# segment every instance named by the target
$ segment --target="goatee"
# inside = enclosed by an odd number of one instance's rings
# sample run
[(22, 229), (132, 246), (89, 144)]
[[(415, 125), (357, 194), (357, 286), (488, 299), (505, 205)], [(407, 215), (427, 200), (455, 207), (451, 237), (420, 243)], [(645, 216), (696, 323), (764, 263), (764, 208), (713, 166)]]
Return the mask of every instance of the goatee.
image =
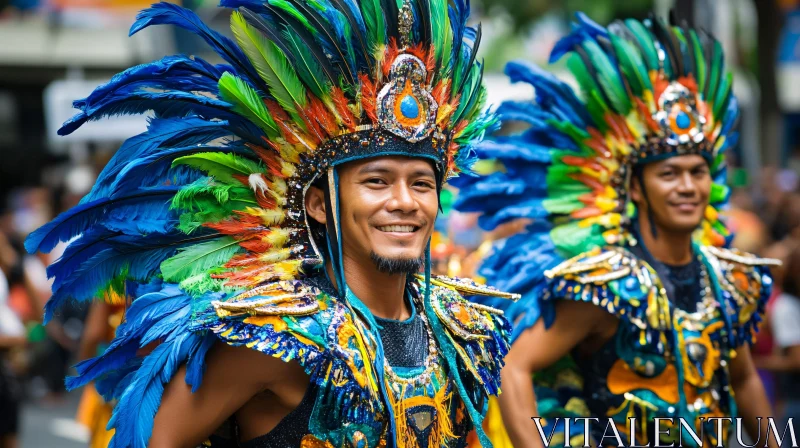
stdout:
[(398, 258), (400, 259), (382, 257), (374, 252), (371, 252), (370, 257), (379, 272), (390, 274), (414, 274), (419, 272), (424, 265), (424, 258)]

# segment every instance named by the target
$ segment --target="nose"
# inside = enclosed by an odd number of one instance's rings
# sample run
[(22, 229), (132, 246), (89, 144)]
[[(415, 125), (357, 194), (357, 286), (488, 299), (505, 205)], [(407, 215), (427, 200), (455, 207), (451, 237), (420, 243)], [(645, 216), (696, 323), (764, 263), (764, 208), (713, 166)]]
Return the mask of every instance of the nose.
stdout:
[(392, 195), (391, 199), (387, 202), (387, 207), (390, 212), (395, 212), (410, 213), (416, 211), (418, 208), (418, 203), (414, 197), (411, 187), (405, 182), (398, 182), (393, 185), (393, 187), (391, 191)]
[(682, 173), (679, 179), (678, 187), (677, 192), (683, 195), (694, 195), (697, 191), (697, 186), (691, 172), (687, 172)]

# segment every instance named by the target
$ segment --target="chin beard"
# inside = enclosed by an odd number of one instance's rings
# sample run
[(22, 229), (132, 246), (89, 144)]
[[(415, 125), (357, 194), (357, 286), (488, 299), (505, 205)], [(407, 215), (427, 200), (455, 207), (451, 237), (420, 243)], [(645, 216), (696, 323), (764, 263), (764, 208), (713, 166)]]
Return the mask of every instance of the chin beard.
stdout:
[(419, 272), (424, 265), (424, 258), (404, 258), (396, 259), (383, 257), (371, 251), (370, 257), (379, 272), (390, 274), (414, 274)]

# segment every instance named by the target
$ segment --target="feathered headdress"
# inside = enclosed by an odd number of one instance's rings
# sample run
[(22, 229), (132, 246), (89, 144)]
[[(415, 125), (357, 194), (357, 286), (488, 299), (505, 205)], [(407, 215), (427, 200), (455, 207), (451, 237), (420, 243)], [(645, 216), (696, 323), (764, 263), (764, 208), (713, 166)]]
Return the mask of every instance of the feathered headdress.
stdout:
[[(635, 211), (628, 194), (633, 166), (682, 154), (699, 154), (709, 160), (713, 181), (710, 203), (696, 238), (703, 244), (723, 246), (731, 237), (716, 211), (727, 203), (729, 191), (725, 184), (725, 150), (735, 144), (737, 133), (732, 130), (738, 116), (738, 105), (732, 93), (732, 76), (724, 67), (722, 46), (706, 33), (679, 26), (669, 26), (659, 20), (613, 22), (606, 30), (579, 13), (571, 34), (557, 43), (550, 57), (553, 62), (568, 54), (567, 64), (580, 87), (579, 95), (566, 83), (532, 64), (512, 62), (505, 68), (512, 81), (529, 83), (535, 88), (536, 102), (506, 102), (497, 109), (502, 120), (525, 122), (530, 128), (516, 135), (495, 137), (479, 146), (478, 156), (499, 161), (503, 169), (478, 180), (464, 179), (456, 207), (465, 211), (483, 211), (479, 223), (488, 230), (513, 219), (526, 218), (534, 220), (525, 234), (510, 238), (484, 263), (483, 273), (490, 282), (504, 290), (537, 294), (544, 269), (596, 246), (622, 243), (627, 237), (626, 224)], [(531, 303), (525, 299), (510, 306), (522, 310)]]
[[(61, 258), (47, 270), (54, 279), (53, 294), (46, 307), (46, 320), (68, 300), (83, 301), (105, 296), (109, 289), (135, 299), (112, 347), (101, 357), (78, 365), (79, 377), (69, 381), (73, 387), (95, 378), (104, 397), (121, 399), (111, 425), (116, 427), (118, 444), (145, 445), (164, 385), (182, 363), (187, 363), (186, 383), (199, 387), (206, 353), (214, 337), (190, 330), (190, 316), (221, 297), (230, 297), (270, 281), (303, 278), (305, 267), (318, 266), (322, 258), (331, 257), (342, 295), (349, 297), (341, 268), (340, 229), (328, 226), (327, 248), (316, 248), (306, 217), (303, 195), (310, 184), (327, 173), (331, 187), (328, 198), (336, 214), (336, 166), (349, 160), (386, 155), (422, 157), (433, 161), (441, 183), (471, 167), (472, 145), (494, 122), (494, 116), (481, 113), (486, 95), (482, 82), (482, 66), (475, 58), (481, 32), (466, 25), (470, 10), (468, 0), (221, 0), (221, 6), (235, 8), (230, 18), (234, 41), (208, 28), (193, 12), (169, 3), (158, 3), (138, 14), (131, 35), (151, 25), (172, 24), (199, 35), (226, 63), (215, 65), (195, 57), (173, 56), (126, 70), (74, 105), (80, 111), (58, 131), (66, 136), (88, 121), (113, 115), (155, 112), (146, 132), (126, 141), (104, 169), (90, 193), (79, 204), (29, 236), (25, 249), (49, 251), (60, 241), (71, 241)], [(162, 343), (144, 360), (136, 355), (136, 349), (156, 340)], [(352, 305), (372, 322), (369, 311), (354, 296)]]
[(234, 7), (230, 22), (235, 42), (206, 27), (193, 12), (169, 3), (158, 3), (139, 14), (130, 34), (156, 24), (173, 24), (198, 34), (228, 63), (215, 66), (198, 58), (174, 56), (126, 70), (74, 105), (81, 111), (58, 131), (65, 136), (86, 122), (112, 115), (156, 112), (146, 132), (123, 143), (82, 203), (29, 236), (26, 249), (48, 251), (57, 243), (80, 235), (48, 273), (56, 278), (47, 316), (67, 299), (85, 300), (96, 296), (116, 278), (145, 283), (156, 275), (194, 294), (249, 288), (267, 281), (299, 277), (303, 263), (316, 263), (322, 254), (315, 252), (307, 227), (303, 199), (306, 186), (329, 167), (352, 159), (387, 154), (402, 154), (433, 159), (443, 180), (469, 168), (471, 145), (494, 120), (480, 113), (485, 99), (481, 65), (474, 59), (481, 31), (466, 27), (469, 5), (463, 1), (431, 0), (318, 0), (222, 0), (222, 6)]

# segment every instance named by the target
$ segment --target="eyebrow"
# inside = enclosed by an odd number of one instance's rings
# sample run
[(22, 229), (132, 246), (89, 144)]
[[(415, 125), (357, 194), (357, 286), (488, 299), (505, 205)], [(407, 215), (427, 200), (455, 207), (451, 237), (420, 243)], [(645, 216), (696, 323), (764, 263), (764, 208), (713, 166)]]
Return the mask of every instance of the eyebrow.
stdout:
[[(390, 174), (394, 171), (382, 165), (368, 164), (362, 167), (359, 171), (359, 174), (377, 173), (382, 174)], [(419, 169), (414, 171), (409, 175), (412, 177), (421, 177), (425, 176), (435, 178), (435, 174), (433, 170), (429, 168)]]
[(663, 169), (689, 170), (691, 171), (708, 165), (705, 161), (702, 161), (685, 168), (682, 165), (674, 163), (666, 163), (663, 165)]

